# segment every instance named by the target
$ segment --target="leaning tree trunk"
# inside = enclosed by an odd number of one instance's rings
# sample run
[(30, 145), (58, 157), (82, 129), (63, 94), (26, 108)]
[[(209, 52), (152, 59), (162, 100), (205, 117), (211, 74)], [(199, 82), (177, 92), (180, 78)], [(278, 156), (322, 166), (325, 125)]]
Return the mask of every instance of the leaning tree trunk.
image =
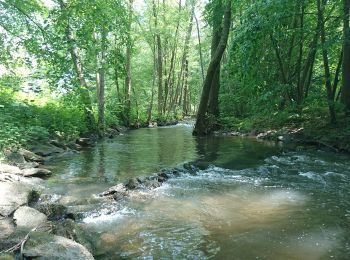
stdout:
[(220, 64), (221, 59), (226, 47), (229, 33), (230, 29), (231, 19), (231, 0), (229, 0), (225, 11), (223, 27), (222, 34), (220, 41), (213, 57), (212, 57), (208, 67), (206, 77), (203, 84), (203, 88), (201, 98), (194, 130), (192, 135), (198, 135), (202, 136), (210, 133), (210, 128), (208, 124), (207, 112), (208, 106), (208, 102), (213, 79), (215, 72), (217, 68)]
[[(221, 65), (217, 66), (217, 67), (213, 77), (212, 84), (210, 91), (209, 99), (208, 104), (208, 108), (209, 114), (214, 115), (212, 116), (218, 117), (219, 115), (219, 104), (218, 97), (219, 99), (220, 79), (220, 69)], [(213, 18), (213, 33), (211, 47), (211, 57), (213, 57), (218, 46), (220, 42), (222, 31), (222, 19), (222, 18), (218, 21), (217, 19)], [(215, 9), (217, 9), (213, 11), (218, 14), (222, 14), (222, 10), (223, 6), (221, 1), (217, 1), (219, 2), (215, 5)]]
[(349, 18), (350, 0), (343, 0), (343, 55), (342, 78), (341, 102), (345, 105), (345, 106), (347, 113), (350, 113), (350, 37)]

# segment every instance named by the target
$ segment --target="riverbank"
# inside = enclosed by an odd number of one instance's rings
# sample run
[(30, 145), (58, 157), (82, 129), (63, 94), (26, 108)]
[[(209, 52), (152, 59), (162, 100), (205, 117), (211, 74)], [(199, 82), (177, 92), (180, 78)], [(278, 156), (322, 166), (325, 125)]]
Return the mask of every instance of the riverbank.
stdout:
[(290, 115), (289, 117), (285, 116), (282, 119), (272, 115), (273, 116), (262, 116), (258, 118), (234, 119), (227, 118), (221, 122), (218, 132), (217, 130), (213, 135), (250, 137), (254, 138), (279, 142), (286, 144), (291, 144), (298, 147), (311, 146), (334, 152), (350, 153), (350, 119), (347, 117), (339, 117), (337, 123), (331, 125), (327, 117), (299, 117)]
[[(51, 197), (56, 196), (45, 189), (45, 181), (54, 173), (46, 166), (47, 162), (59, 158), (68, 157), (85, 149), (91, 149), (100, 137), (96, 134), (67, 141), (56, 139), (44, 142), (28, 144), (27, 149), (22, 148), (8, 148), (3, 150), (0, 162), (0, 259), (13, 259), (17, 256), (22, 257), (38, 257), (76, 259), (76, 258), (93, 259), (89, 245), (84, 242), (75, 223), (76, 217), (75, 213), (70, 212), (67, 206), (56, 202)], [(114, 127), (106, 130), (103, 135), (106, 138), (113, 138), (123, 133), (127, 129), (122, 127)]]

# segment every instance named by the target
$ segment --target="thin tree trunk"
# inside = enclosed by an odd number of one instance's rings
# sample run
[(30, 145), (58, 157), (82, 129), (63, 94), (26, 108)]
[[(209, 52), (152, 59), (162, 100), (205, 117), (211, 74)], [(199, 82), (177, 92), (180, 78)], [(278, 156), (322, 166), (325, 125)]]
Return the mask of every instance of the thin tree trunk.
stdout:
[[(96, 131), (96, 124), (95, 119), (93, 114), (91, 98), (89, 92), (89, 88), (85, 79), (84, 72), (83, 64), (82, 64), (78, 46), (76, 45), (72, 30), (70, 26), (69, 17), (67, 16), (66, 32), (66, 36), (69, 48), (75, 71), (79, 80), (80, 85), (79, 88), (79, 92), (81, 100), (84, 106), (85, 119), (87, 124), (87, 128), (91, 131)], [(66, 6), (63, 0), (59, 0), (59, 3), (62, 10), (66, 9)]]
[(341, 100), (345, 107), (347, 113), (350, 113), (350, 37), (349, 16), (350, 4), (350, 0), (343, 0), (343, 53), (342, 76), (342, 81)]
[(197, 32), (198, 42), (199, 49), (200, 61), (201, 68), (203, 83), (204, 81), (204, 76), (205, 78), (204, 71), (204, 67), (203, 58), (201, 42), (200, 32), (199, 23), (197, 18), (194, 12), (194, 16), (196, 23)]
[(331, 124), (336, 122), (336, 117), (334, 107), (334, 98), (332, 88), (331, 77), (329, 65), (328, 52), (325, 45), (326, 39), (324, 24), (324, 7), (320, 0), (317, 0), (318, 17), (318, 21), (320, 25), (320, 31), (322, 47), (322, 55), (324, 64), (325, 76), (325, 82), (327, 93), (327, 97), (330, 115), (331, 120)]
[(221, 59), (226, 47), (229, 33), (230, 29), (231, 17), (231, 0), (227, 0), (227, 5), (225, 11), (223, 27), (222, 34), (219, 45), (218, 46), (213, 57), (212, 57), (208, 67), (206, 76), (205, 80), (203, 84), (203, 88), (200, 102), (196, 121), (194, 130), (192, 135), (200, 135), (200, 136), (208, 134), (211, 130), (208, 125), (207, 113), (210, 90), (213, 77), (215, 73), (216, 69), (220, 64)]
[(173, 49), (171, 54), (170, 67), (168, 74), (167, 80), (166, 80), (164, 88), (164, 102), (163, 113), (165, 113), (167, 108), (167, 104), (169, 95), (169, 89), (172, 85), (171, 84), (171, 78), (173, 74), (173, 72), (175, 68), (176, 54), (177, 50), (178, 36), (180, 21), (180, 17), (182, 6), (182, 1), (180, 0), (179, 3), (179, 12), (178, 10), (179, 17), (177, 21), (176, 31), (175, 32)]
[(153, 77), (152, 82), (151, 99), (150, 105), (149, 107), (147, 120), (147, 124), (151, 124), (150, 123), (152, 119), (152, 114), (154, 98), (155, 86), (155, 85), (157, 70), (156, 66), (157, 67), (156, 53), (156, 47), (154, 42), (153, 51)]
[(177, 88), (176, 86), (175, 96), (172, 103), (172, 109), (175, 110), (175, 105), (176, 107), (177, 100), (181, 99), (182, 85), (181, 85), (183, 81), (183, 73), (185, 68), (185, 64), (187, 59), (189, 45), (190, 39), (192, 32), (194, 13), (195, 2), (196, 1), (192, 0), (191, 13), (189, 21), (189, 23), (185, 40), (183, 55), (182, 55), (180, 71), (178, 77)]
[(105, 106), (105, 62), (106, 40), (106, 34), (105, 29), (102, 29), (101, 36), (101, 50), (97, 55), (97, 67), (96, 80), (97, 92), (98, 114), (98, 129), (101, 134), (104, 130), (105, 126), (105, 118), (104, 114)]
[(126, 53), (126, 58), (125, 69), (126, 73), (125, 82), (125, 109), (126, 125), (129, 126), (130, 124), (131, 102), (132, 85), (131, 64), (131, 54), (132, 50), (131, 33), (131, 28), (133, 12), (132, 9), (133, 4), (133, 0), (129, 0), (129, 8), (128, 21), (128, 25)]

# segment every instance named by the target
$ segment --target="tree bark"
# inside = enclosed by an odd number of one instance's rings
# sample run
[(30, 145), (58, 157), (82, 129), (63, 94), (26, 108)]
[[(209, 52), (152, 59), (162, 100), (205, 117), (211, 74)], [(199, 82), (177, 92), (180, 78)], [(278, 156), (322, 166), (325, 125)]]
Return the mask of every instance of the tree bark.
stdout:
[(345, 107), (347, 114), (349, 114), (350, 112), (350, 37), (349, 18), (350, 0), (343, 0), (343, 52), (342, 77), (342, 81), (341, 100)]
[[(66, 36), (70, 53), (74, 67), (76, 73), (80, 83), (79, 90), (80, 98), (84, 107), (85, 118), (87, 125), (88, 131), (96, 131), (96, 124), (95, 119), (93, 113), (92, 104), (88, 85), (85, 79), (83, 65), (81, 60), (79, 48), (76, 44), (71, 27), (70, 26), (69, 17), (67, 16), (66, 32)], [(66, 5), (63, 0), (59, 0), (61, 10), (66, 9)]]
[(204, 71), (204, 67), (203, 58), (201, 42), (200, 32), (199, 23), (197, 18), (195, 14), (194, 15), (194, 19), (195, 17), (197, 31), (198, 43), (199, 48), (200, 62), (202, 75), (203, 83), (205, 78)]
[(317, 0), (318, 17), (318, 21), (320, 25), (320, 32), (322, 47), (322, 55), (324, 64), (325, 78), (325, 82), (327, 93), (327, 98), (330, 115), (331, 123), (335, 123), (336, 122), (336, 118), (334, 106), (334, 98), (332, 89), (331, 76), (329, 64), (328, 52), (325, 45), (326, 41), (324, 18), (324, 7), (320, 0)]
[(101, 50), (97, 55), (97, 67), (96, 80), (97, 92), (98, 114), (98, 130), (103, 133), (105, 126), (105, 117), (104, 113), (105, 109), (105, 63), (106, 41), (106, 33), (105, 29), (102, 29), (101, 36)]
[[(219, 115), (219, 101), (220, 79), (220, 75), (221, 65), (217, 66), (217, 67), (213, 77), (212, 84), (210, 91), (208, 107), (209, 111), (210, 114), (216, 117), (220, 116)], [(219, 21), (215, 16), (213, 19), (213, 34), (211, 46), (211, 57), (213, 57), (218, 46), (221, 38), (222, 30), (222, 18), (220, 17)], [(222, 10), (223, 6), (221, 1), (218, 1), (216, 5), (215, 6), (214, 14), (222, 14)]]
[(128, 22), (127, 35), (126, 58), (125, 69), (126, 73), (125, 82), (125, 113), (126, 125), (129, 126), (130, 124), (131, 102), (132, 85), (131, 64), (131, 54), (132, 50), (131, 33), (131, 28), (133, 11), (132, 10), (133, 0), (129, 0), (129, 5)]
[(197, 135), (201, 136), (209, 134), (211, 130), (208, 124), (207, 112), (209, 96), (213, 78), (216, 70), (219, 65), (227, 44), (230, 29), (231, 19), (231, 0), (227, 0), (227, 5), (225, 11), (222, 35), (218, 46), (213, 57), (212, 57), (208, 67), (206, 76), (205, 80), (203, 84), (203, 88), (200, 102), (198, 110), (197, 117), (194, 130), (192, 135)]

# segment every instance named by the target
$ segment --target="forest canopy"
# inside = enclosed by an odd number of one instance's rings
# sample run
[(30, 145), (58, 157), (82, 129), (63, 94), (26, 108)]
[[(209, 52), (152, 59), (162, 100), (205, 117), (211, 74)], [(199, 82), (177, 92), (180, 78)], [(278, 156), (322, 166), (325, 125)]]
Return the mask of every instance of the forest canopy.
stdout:
[(69, 139), (87, 132), (103, 133), (105, 129), (118, 125), (133, 127), (146, 126), (155, 122), (159, 124), (189, 116), (197, 116), (194, 134), (205, 135), (219, 129), (227, 128), (241, 131), (298, 125), (311, 125), (315, 128), (338, 126), (345, 134), (350, 132), (347, 115), (350, 108), (350, 55), (349, 0), (247, 1), (215, 0), (204, 1), (198, 0), (127, 0), (27, 0), (0, 0), (0, 118), (1, 122), (0, 135), (1, 148), (24, 145), (35, 140), (46, 139), (54, 135)]

